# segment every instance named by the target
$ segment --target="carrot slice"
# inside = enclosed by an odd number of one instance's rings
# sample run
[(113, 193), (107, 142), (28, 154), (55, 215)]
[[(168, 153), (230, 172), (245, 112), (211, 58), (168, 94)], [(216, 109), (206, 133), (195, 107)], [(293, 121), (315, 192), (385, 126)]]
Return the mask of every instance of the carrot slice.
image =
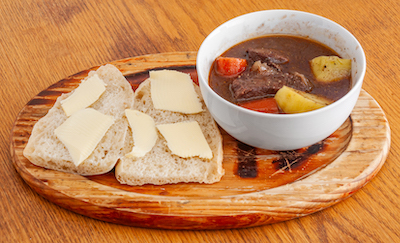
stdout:
[(259, 99), (239, 104), (239, 106), (252, 110), (267, 113), (280, 113), (279, 110), (278, 106), (275, 99), (273, 98), (262, 98), (264, 99)]
[(218, 57), (216, 60), (216, 71), (219, 75), (229, 77), (235, 77), (244, 72), (247, 66), (247, 61), (246, 59), (230, 57)]

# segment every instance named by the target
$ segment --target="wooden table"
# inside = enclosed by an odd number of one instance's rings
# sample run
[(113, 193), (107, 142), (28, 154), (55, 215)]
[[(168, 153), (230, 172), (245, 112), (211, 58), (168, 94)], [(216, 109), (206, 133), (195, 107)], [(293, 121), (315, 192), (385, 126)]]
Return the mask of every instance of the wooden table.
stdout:
[[(121, 0), (87, 1), (23, 1), (3, 0), (0, 4), (0, 103), (3, 113), (0, 117), (1, 154), (0, 199), (0, 241), (9, 242), (246, 242), (395, 242), (400, 240), (400, 224), (398, 220), (400, 215), (399, 196), (400, 168), (397, 163), (400, 149), (399, 122), (400, 97), (395, 93), (400, 91), (400, 86), (396, 79), (400, 74), (398, 59), (400, 48), (398, 40), (398, 24), (400, 20), (400, 7), (395, 0), (380, 1), (374, 0), (368, 1), (354, 0), (345, 4), (341, 1), (300, 1), (294, 0), (272, 1), (148, 1)], [(83, 216), (64, 209), (44, 199), (27, 185), (14, 168), (10, 152), (10, 130), (19, 111), (34, 95), (61, 79), (85, 69), (115, 60), (147, 54), (182, 51), (196, 51), (206, 36), (220, 24), (236, 16), (250, 12), (264, 9), (293, 9), (315, 13), (333, 20), (351, 31), (358, 39), (366, 52), (368, 67), (363, 87), (381, 106), (387, 117), (391, 130), (391, 150), (384, 166), (375, 178), (363, 188), (346, 200), (324, 210), (305, 217), (270, 225), (243, 229), (206, 231), (184, 231), (137, 228), (108, 223)]]

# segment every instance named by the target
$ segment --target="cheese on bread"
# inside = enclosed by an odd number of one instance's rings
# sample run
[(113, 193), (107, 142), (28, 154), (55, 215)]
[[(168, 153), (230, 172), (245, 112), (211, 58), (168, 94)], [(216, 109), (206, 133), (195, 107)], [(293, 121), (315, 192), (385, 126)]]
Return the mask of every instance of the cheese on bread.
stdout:
[(181, 157), (186, 158), (196, 156), (206, 159), (212, 159), (212, 152), (210, 147), (207, 142), (197, 121), (192, 121), (188, 122), (181, 122), (169, 124), (161, 124), (156, 126), (166, 140), (168, 148), (170, 149), (172, 153)]
[(114, 118), (111, 116), (105, 115), (91, 108), (85, 108), (87, 109), (82, 109), (75, 112), (58, 127), (54, 131), (56, 136), (65, 146), (69, 152), (75, 165), (77, 166), (83, 162), (93, 151), (110, 127), (114, 122)]
[(195, 91), (193, 82), (188, 74), (172, 70), (161, 70), (159, 71), (150, 71), (149, 73), (151, 85), (151, 97), (154, 107), (157, 109), (172, 111), (188, 114), (193, 114), (198, 113), (203, 111), (198, 95)]
[(125, 155), (127, 157), (142, 157), (151, 150), (154, 146), (156, 142), (158, 135), (156, 129), (155, 123), (152, 117), (142, 112), (136, 110), (126, 109), (125, 112), (127, 118), (132, 132), (133, 140), (135, 145), (133, 146), (132, 151)]
[(82, 81), (78, 88), (75, 89), (67, 99), (61, 101), (61, 105), (63, 109), (67, 116), (71, 115), (75, 112), (87, 107), (97, 101), (102, 94), (106, 90), (104, 82), (101, 80), (97, 74), (95, 74), (87, 79)]

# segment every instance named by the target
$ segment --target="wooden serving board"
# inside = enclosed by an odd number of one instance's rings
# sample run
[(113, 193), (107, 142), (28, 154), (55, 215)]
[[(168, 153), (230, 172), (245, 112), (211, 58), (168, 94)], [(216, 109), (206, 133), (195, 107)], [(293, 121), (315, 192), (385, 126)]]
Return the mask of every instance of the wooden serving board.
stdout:
[[(172, 229), (222, 229), (248, 227), (274, 223), (307, 215), (328, 207), (345, 199), (361, 188), (376, 175), (386, 160), (390, 146), (390, 128), (384, 113), (377, 103), (370, 95), (363, 91), (351, 115), (339, 129), (325, 140), (312, 146), (294, 151), (277, 152), (251, 147), (237, 141), (223, 131), (224, 160), (223, 165), (226, 173), (220, 182), (213, 184), (185, 183), (157, 186), (153, 185), (135, 186), (120, 185), (115, 178), (113, 171), (103, 175), (93, 176), (84, 176), (45, 169), (34, 165), (21, 154), (29, 138), (33, 126), (52, 106), (58, 96), (77, 87), (80, 80), (98, 66), (71, 76), (56, 83), (34, 97), (19, 113), (12, 130), (10, 147), (15, 168), (25, 181), (41, 195), (56, 204), (80, 214), (104, 221), (133, 226)], [(181, 53), (166, 53), (136, 57), (112, 62), (127, 78), (135, 90), (138, 84), (147, 78), (149, 70), (168, 68), (190, 73), (194, 81), (198, 82), (195, 67), (196, 52), (185, 52)]]

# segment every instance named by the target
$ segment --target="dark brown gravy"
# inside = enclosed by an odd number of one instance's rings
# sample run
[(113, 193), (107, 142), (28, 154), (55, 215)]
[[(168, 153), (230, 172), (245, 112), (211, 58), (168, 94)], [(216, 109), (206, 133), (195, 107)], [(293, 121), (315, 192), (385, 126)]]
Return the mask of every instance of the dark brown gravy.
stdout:
[[(282, 71), (292, 73), (297, 72), (302, 74), (311, 81), (314, 86), (310, 93), (316, 94), (335, 101), (344, 96), (351, 89), (351, 79), (345, 79), (327, 84), (319, 82), (315, 79), (310, 67), (310, 60), (318, 56), (324, 55), (328, 56), (333, 55), (340, 56), (330, 48), (313, 40), (302, 37), (283, 35), (272, 35), (253, 39), (240, 43), (232, 47), (220, 56), (229, 57), (245, 58), (250, 62), (245, 72), (250, 72), (251, 60), (250, 61), (247, 52), (248, 47), (259, 48), (266, 48), (275, 49), (283, 52), (290, 59), (289, 63), (282, 65)], [(210, 86), (215, 92), (225, 99), (233, 103), (238, 103), (232, 96), (229, 86), (233, 79), (220, 76), (215, 71), (215, 65), (212, 65), (210, 73)]]

